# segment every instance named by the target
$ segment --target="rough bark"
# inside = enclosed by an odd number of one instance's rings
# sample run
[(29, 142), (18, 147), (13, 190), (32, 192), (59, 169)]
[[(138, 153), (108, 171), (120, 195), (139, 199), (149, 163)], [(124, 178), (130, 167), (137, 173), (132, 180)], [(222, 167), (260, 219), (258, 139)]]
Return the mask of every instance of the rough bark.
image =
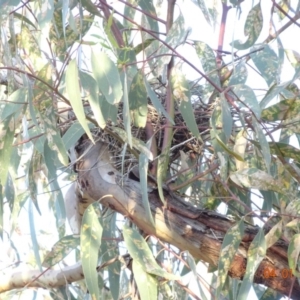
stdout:
[[(78, 154), (83, 157), (77, 166), (78, 170), (78, 179), (76, 185), (70, 188), (66, 203), (69, 209), (68, 218), (72, 220), (74, 232), (79, 231), (79, 225), (84, 208), (93, 201), (98, 201), (128, 218), (147, 234), (152, 235), (183, 250), (187, 250), (196, 258), (217, 266), (223, 238), (226, 232), (233, 224), (229, 219), (212, 211), (202, 210), (192, 207), (171, 192), (166, 191), (165, 196), (168, 205), (163, 206), (156, 190), (149, 191), (149, 200), (155, 223), (155, 228), (147, 218), (143, 206), (139, 182), (126, 178), (122, 178), (118, 172), (110, 164), (108, 149), (106, 144), (98, 141), (95, 146), (85, 140)], [(284, 278), (280, 275), (282, 270), (289, 269), (287, 258), (287, 245), (281, 240), (267, 250), (267, 255), (260, 265), (255, 275), (254, 282), (263, 284), (285, 295), (290, 295), (295, 299), (300, 299), (300, 286), (295, 278)], [(247, 250), (257, 231), (255, 227), (248, 226), (242, 241), (229, 271), (231, 277), (242, 279), (246, 269), (247, 259)], [(264, 278), (264, 270), (276, 271), (277, 277)], [(57, 282), (57, 286), (69, 282), (82, 279), (74, 275), (72, 280), (68, 278), (61, 282)], [(21, 286), (14, 282), (9, 284), (9, 289)], [(41, 286), (36, 280), (29, 286)], [(1, 281), (0, 286), (0, 292), (8, 289), (4, 289)]]

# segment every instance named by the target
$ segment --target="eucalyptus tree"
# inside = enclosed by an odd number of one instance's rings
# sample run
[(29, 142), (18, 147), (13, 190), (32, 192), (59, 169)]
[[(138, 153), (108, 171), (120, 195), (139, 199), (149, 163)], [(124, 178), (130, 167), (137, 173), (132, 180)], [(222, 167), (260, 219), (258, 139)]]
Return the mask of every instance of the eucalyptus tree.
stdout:
[[(54, 299), (84, 299), (88, 294), (93, 299), (159, 299), (163, 298), (228, 299), (247, 299), (251, 290), (260, 299), (279, 299), (283, 294), (298, 300), (300, 296), (298, 261), (300, 240), (298, 221), (300, 171), (299, 130), (299, 93), (300, 55), (289, 44), (289, 38), (299, 35), (300, 1), (175, 1), (89, 1), (14, 1), (0, 1), (1, 34), (0, 181), (0, 232), (2, 240), (0, 287), (1, 299), (10, 299), (17, 294), (34, 297), (47, 292)], [(211, 281), (206, 284), (197, 264), (203, 262), (211, 274)], [(187, 24), (190, 15), (197, 15), (191, 29)], [(187, 276), (193, 279), (193, 284), (187, 285)], [(192, 4), (189, 12), (184, 9)]]

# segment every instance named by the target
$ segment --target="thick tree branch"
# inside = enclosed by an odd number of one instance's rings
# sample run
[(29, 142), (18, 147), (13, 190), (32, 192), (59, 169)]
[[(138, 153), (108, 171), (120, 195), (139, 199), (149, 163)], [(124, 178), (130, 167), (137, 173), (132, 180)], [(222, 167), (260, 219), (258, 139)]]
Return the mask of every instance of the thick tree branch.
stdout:
[[(94, 201), (98, 201), (128, 218), (147, 234), (153, 235), (161, 240), (171, 244), (182, 250), (187, 250), (196, 258), (207, 262), (213, 266), (217, 266), (221, 247), (224, 236), (227, 231), (234, 223), (225, 217), (213, 211), (201, 210), (189, 205), (171, 192), (165, 191), (166, 207), (162, 205), (156, 189), (149, 193), (149, 200), (155, 226), (147, 219), (141, 196), (140, 183), (126, 178), (122, 178), (110, 163), (108, 149), (106, 144), (99, 142), (94, 146), (87, 139), (79, 149), (79, 156), (86, 152), (83, 158), (78, 164), (78, 181), (70, 190), (70, 194), (73, 198), (74, 204), (69, 203), (74, 209), (73, 214), (82, 214), (85, 207)], [(294, 278), (283, 278), (282, 272), (289, 269), (287, 258), (287, 245), (282, 240), (268, 249), (266, 258), (261, 263), (255, 275), (254, 282), (263, 284), (285, 295), (289, 295), (292, 286), (291, 296), (296, 299), (300, 299), (300, 286), (296, 280), (294, 284)], [(29, 283), (29, 286), (54, 287), (82, 279), (82, 273), (79, 265), (59, 271), (48, 271), (36, 280), (32, 280), (40, 275), (40, 272), (28, 271), (28, 276), (24, 273), (15, 273), (10, 278), (0, 279), (0, 291), (23, 287)], [(245, 273), (247, 261), (247, 251), (258, 230), (254, 227), (248, 226), (229, 271), (230, 277), (242, 279)], [(266, 273), (272, 274), (273, 270), (278, 275), (267, 278)], [(67, 215), (75, 221), (74, 215)]]

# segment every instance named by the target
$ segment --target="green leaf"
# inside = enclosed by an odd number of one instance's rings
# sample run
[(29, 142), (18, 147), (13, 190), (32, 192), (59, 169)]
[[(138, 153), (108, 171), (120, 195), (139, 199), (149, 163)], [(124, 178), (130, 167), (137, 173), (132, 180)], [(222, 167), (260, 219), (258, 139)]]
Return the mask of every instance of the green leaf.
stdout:
[(92, 51), (91, 60), (92, 65), (93, 75), (97, 82), (99, 90), (105, 97), (105, 98), (110, 104), (114, 104), (119, 103), (123, 95), (122, 86), (119, 73), (117, 68), (110, 58), (108, 57), (106, 53), (98, 51)]
[(61, 225), (65, 223), (66, 213), (65, 209), (64, 200), (61, 189), (57, 181), (57, 167), (56, 165), (57, 161), (57, 157), (56, 152), (52, 150), (49, 146), (47, 141), (45, 141), (43, 154), (45, 163), (48, 171), (48, 180), (50, 183), (50, 188), (54, 191), (55, 191), (53, 194), (55, 198), (56, 211), (56, 215), (54, 216), (58, 219), (58, 224)]
[(165, 202), (163, 190), (163, 184), (165, 181), (166, 173), (167, 175), (168, 165), (169, 159), (167, 158), (169, 155), (170, 150), (170, 146), (168, 147), (166, 147), (162, 153), (160, 155), (158, 159), (157, 172), (157, 186), (161, 202), (162, 201), (165, 205)]
[(270, 172), (271, 156), (269, 144), (267, 140), (265, 135), (262, 130), (259, 123), (258, 123), (254, 118), (252, 122), (257, 136), (261, 149), (264, 160), (264, 162), (267, 168), (268, 172)]
[[(132, 146), (140, 152), (146, 155), (146, 156), (151, 162), (153, 159), (153, 155), (151, 151), (147, 148), (146, 144), (139, 139), (132, 137)], [(123, 141), (123, 142), (128, 143), (128, 140), (126, 132), (120, 128), (116, 127), (114, 127), (113, 126), (112, 131), (118, 134), (119, 136)]]
[(80, 239), (81, 257), (83, 272), (89, 293), (91, 296), (92, 300), (96, 300), (100, 299), (100, 293), (98, 285), (98, 274), (96, 269), (98, 262), (98, 257), (99, 249), (101, 244), (102, 232), (102, 227), (99, 221), (100, 214), (99, 203), (95, 201), (95, 203), (90, 204), (83, 214), (81, 229)]
[(66, 150), (68, 150), (76, 144), (76, 143), (84, 133), (84, 131), (80, 123), (76, 122), (72, 124), (65, 133), (62, 138), (65, 146)]
[(147, 107), (147, 94), (144, 82), (143, 74), (142, 74), (140, 70), (134, 77), (130, 87), (128, 96), (129, 100), (129, 107), (132, 114), (132, 117), (134, 126), (139, 127), (145, 127), (147, 119), (148, 108)]
[(255, 273), (261, 262), (265, 257), (266, 253), (266, 243), (263, 229), (261, 228), (260, 227), (259, 231), (251, 243), (249, 249), (248, 248), (247, 261), (247, 266), (243, 281), (241, 285), (237, 299), (243, 300), (247, 299), (252, 285)]
[[(282, 143), (272, 142), (268, 142), (269, 145), (271, 153), (272, 154), (280, 156), (287, 158), (291, 158), (298, 162), (299, 160), (300, 162), (300, 150), (288, 144)], [(261, 150), (261, 146), (260, 146), (259, 142), (251, 140), (250, 140), (253, 144)]]
[(108, 210), (103, 217), (101, 221), (103, 228), (103, 233), (100, 251), (101, 255), (101, 262), (103, 263), (107, 262), (111, 260), (116, 260), (111, 264), (109, 264), (107, 268), (109, 279), (110, 290), (114, 300), (118, 300), (121, 293), (120, 289), (121, 287), (120, 282), (121, 264), (120, 259), (116, 259), (120, 254), (118, 245), (118, 241), (120, 237), (119, 230), (117, 223), (116, 215), (112, 210), (108, 209)]
[[(155, 7), (152, 0), (139, 0), (138, 3), (142, 10), (147, 12), (150, 16), (146, 14), (145, 14), (149, 24), (152, 31), (156, 32), (160, 31), (159, 30), (158, 24), (155, 18), (157, 18)], [(151, 16), (152, 14), (153, 18)]]
[(93, 141), (93, 138), (87, 123), (81, 98), (81, 95), (79, 85), (78, 69), (77, 66), (76, 61), (73, 59), (68, 65), (66, 69), (66, 89), (68, 96), (70, 102), (74, 112), (79, 122), (91, 140)]
[[(179, 15), (172, 25), (166, 36), (165, 43), (166, 44), (175, 49), (176, 48), (180, 45), (184, 43), (189, 33), (189, 29), (185, 29), (185, 23), (184, 18), (181, 12), (182, 11), (179, 11)], [(172, 56), (170, 55), (163, 55), (166, 54), (171, 54), (172, 52), (170, 49), (163, 44), (158, 51), (157, 56), (163, 56), (159, 58), (157, 63), (158, 67), (162, 68), (162, 67), (170, 62)], [(150, 47), (149, 46), (148, 50), (152, 48)]]
[(0, 236), (3, 241), (3, 212), (4, 214), (3, 206), (4, 202), (3, 204), (3, 187), (0, 181)]
[(269, 107), (262, 110), (261, 117), (263, 120), (270, 121), (278, 121), (287, 120), (291, 121), (296, 118), (299, 117), (300, 111), (300, 100), (298, 99), (287, 99), (279, 102)]
[(11, 118), (7, 118), (5, 121), (0, 123), (0, 171), (1, 169), (0, 176), (0, 183), (3, 187), (6, 183), (7, 177), (9, 165), (10, 165), (10, 159), (12, 152), (13, 143), (15, 130), (15, 120), (12, 116)]
[(148, 97), (149, 97), (153, 105), (159, 114), (163, 114), (166, 118), (170, 120), (173, 125), (175, 124), (174, 122), (161, 103), (156, 94), (152, 89), (149, 83), (144, 76), (144, 81)]
[(210, 15), (208, 10), (207, 8), (204, 0), (192, 0), (192, 1), (195, 5), (199, 7), (203, 14), (205, 18), (209, 25), (211, 25)]
[(293, 274), (298, 277), (300, 276), (300, 272), (298, 270), (297, 272), (298, 266), (298, 262), (300, 250), (300, 234), (295, 234), (292, 238), (289, 245), (288, 250), (288, 262)]
[(234, 172), (230, 174), (230, 179), (238, 185), (242, 187), (251, 188), (253, 188), (266, 191), (271, 190), (275, 191), (279, 193), (284, 193), (286, 192), (286, 188), (284, 183), (284, 179), (279, 179), (275, 180), (272, 176), (265, 172), (255, 168), (248, 168), (250, 169), (245, 169)]
[(42, 264), (44, 268), (49, 268), (60, 262), (62, 260), (72, 251), (78, 246), (80, 241), (78, 237), (71, 235), (64, 237), (54, 244), (54, 245), (51, 250), (46, 255)]
[(8, 101), (1, 112), (0, 119), (2, 123), (4, 120), (17, 112), (21, 112), (24, 106), (27, 102), (27, 88), (22, 88), (13, 92), (9, 97)]
[(281, 0), (278, 4), (284, 12), (283, 12), (277, 8), (276, 7), (276, 11), (280, 19), (283, 20), (289, 12), (291, 6), (290, 5), (290, 0)]
[(289, 61), (297, 73), (298, 71), (299, 73), (300, 67), (300, 57), (299, 53), (293, 50), (287, 49), (285, 49), (285, 53)]
[(155, 225), (149, 202), (148, 195), (147, 176), (148, 178), (148, 159), (146, 155), (141, 153), (139, 156), (139, 169), (140, 181), (142, 196), (143, 205), (146, 213), (146, 218), (150, 221), (154, 228), (155, 226)]
[(133, 260), (132, 265), (133, 272), (135, 280), (136, 283), (139, 291), (140, 296), (142, 300), (150, 300), (157, 299), (158, 295), (158, 281), (156, 277), (146, 272), (142, 265), (138, 262), (135, 260)]
[(231, 113), (230, 107), (228, 104), (227, 100), (224, 95), (224, 93), (222, 93), (220, 94), (221, 106), (221, 115), (222, 117), (223, 131), (225, 135), (227, 143), (231, 135), (233, 126), (233, 121)]
[(29, 220), (30, 238), (31, 236), (32, 246), (33, 250), (37, 265), (39, 268), (42, 273), (42, 266), (39, 251), (39, 247), (36, 234), (36, 227), (34, 219), (34, 213), (32, 207), (32, 202), (29, 198), (28, 216)]
[(94, 114), (94, 116), (98, 124), (102, 129), (106, 126), (106, 122), (103, 116), (98, 96), (98, 90), (97, 83), (93, 77), (89, 74), (85, 72), (80, 71), (79, 73), (81, 85), (83, 90), (84, 91), (91, 106), (91, 108)]
[(211, 138), (213, 142), (213, 146), (216, 153), (222, 153), (224, 149), (226, 151), (225, 152), (231, 155), (240, 161), (244, 161), (244, 160), (241, 156), (230, 149), (229, 148), (225, 143), (226, 142), (226, 138), (223, 129), (222, 112), (221, 107), (220, 105), (216, 105), (213, 111), (212, 116), (210, 120), (211, 128), (212, 126), (211, 133)]
[(216, 294), (216, 298), (219, 298), (223, 287), (225, 283), (231, 264), (238, 249), (244, 233), (244, 220), (241, 220), (235, 225), (230, 228), (226, 233), (224, 237), (219, 258), (218, 269), (217, 289)]
[[(269, 87), (270, 86), (278, 81), (277, 80), (277, 79), (279, 71), (279, 64), (278, 57), (274, 50), (268, 45), (264, 45), (264, 46), (263, 50), (257, 51), (255, 53), (251, 54), (251, 58), (264, 79), (265, 79)], [(261, 48), (261, 44), (256, 46), (250, 51), (254, 51), (257, 50)]]
[(238, 97), (240, 101), (235, 102), (240, 108), (244, 110), (245, 109), (249, 110), (249, 109), (256, 115), (257, 119), (260, 119), (261, 111), (261, 109), (256, 97), (255, 93), (253, 91), (250, 87), (246, 85), (241, 84), (233, 87), (234, 94)]
[[(133, 140), (132, 142), (131, 125), (130, 109), (129, 111), (130, 104), (129, 101), (127, 83), (128, 85), (127, 78), (127, 74), (125, 70), (124, 72), (124, 82), (123, 87), (124, 91), (123, 98), (123, 116), (125, 127), (126, 135), (126, 141), (129, 145), (131, 149), (132, 148)], [(124, 140), (125, 142), (125, 139), (123, 139)]]
[(150, 274), (162, 277), (168, 280), (178, 280), (181, 278), (178, 276), (167, 272), (159, 266), (153, 256), (147, 244), (144, 239), (136, 229), (124, 225), (123, 230), (124, 240), (127, 247), (128, 251), (133, 259), (141, 266), (142, 266), (143, 270)]
[(267, 233), (265, 237), (266, 243), (266, 245), (267, 249), (276, 243), (281, 237), (283, 229), (283, 222), (281, 219), (276, 225), (272, 226), (271, 230)]
[(188, 128), (193, 134), (196, 137), (201, 141), (201, 139), (197, 124), (195, 118), (194, 114), (194, 110), (191, 101), (190, 90), (188, 82), (181, 72), (178, 68), (173, 68), (172, 72), (171, 83), (172, 81), (173, 94), (175, 98), (179, 105), (179, 109)]
[[(200, 41), (196, 41), (195, 46), (196, 52), (201, 62), (204, 71), (207, 77), (218, 86), (220, 86), (219, 74), (218, 74), (216, 62), (216, 58), (212, 49), (205, 43)], [(207, 82), (204, 88), (203, 95), (203, 102), (206, 103), (214, 91), (215, 88), (209, 83)]]
[(198, 279), (198, 275), (196, 267), (196, 264), (194, 259), (187, 250), (186, 252), (185, 250), (186, 256), (187, 254), (186, 260), (189, 266), (192, 271), (194, 278), (194, 280), (196, 280), (198, 288), (200, 293), (201, 299), (206, 300), (208, 300), (207, 299), (204, 292)]
[(151, 39), (147, 39), (141, 43), (134, 47), (134, 51), (136, 55), (140, 53), (140, 52), (145, 50), (155, 39), (151, 38), (153, 39), (149, 38)]
[(246, 65), (244, 61), (240, 61), (234, 68), (233, 73), (230, 78), (228, 85), (229, 86), (231, 86), (241, 84), (245, 84), (246, 81), (248, 76), (248, 71)]
[(244, 35), (248, 37), (247, 41), (243, 43), (238, 40), (235, 40), (231, 45), (237, 49), (240, 50), (244, 50), (250, 47), (255, 43), (259, 36), (261, 32), (263, 25), (263, 16), (260, 3), (259, 3), (253, 7), (250, 11), (247, 17), (244, 28)]
[(288, 86), (293, 82), (293, 80), (289, 80), (289, 81), (278, 84), (275, 84), (271, 86), (262, 100), (261, 99), (260, 106), (262, 109), (266, 107), (272, 100)]

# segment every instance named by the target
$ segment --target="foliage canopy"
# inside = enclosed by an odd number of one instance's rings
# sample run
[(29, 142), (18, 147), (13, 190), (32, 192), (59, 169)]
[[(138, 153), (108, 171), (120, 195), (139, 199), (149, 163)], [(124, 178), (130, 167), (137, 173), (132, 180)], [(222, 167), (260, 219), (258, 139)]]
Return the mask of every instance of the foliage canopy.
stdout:
[[(186, 1), (121, 0), (111, 4), (105, 0), (35, 1), (0, 1), (1, 36), (0, 51), (1, 104), (0, 109), (0, 230), (4, 258), (1, 262), (0, 287), (4, 299), (9, 299), (17, 293), (27, 293), (30, 286), (47, 288), (53, 299), (83, 299), (88, 291), (91, 299), (155, 299), (159, 297), (183, 299), (189, 296), (198, 299), (246, 299), (253, 287), (258, 299), (280, 299), (282, 294), (300, 297), (298, 258), (300, 246), (299, 220), (300, 152), (300, 94), (299, 90), (300, 56), (296, 49), (286, 48), (287, 38), (299, 33), (300, 1), (253, 1), (252, 5), (243, 1), (190, 1), (197, 12), (196, 26), (209, 29), (216, 41), (212, 41), (208, 35), (187, 26)], [(214, 272), (209, 290), (202, 280), (196, 265), (200, 259)], [(130, 211), (117, 206), (126, 198), (129, 202), (134, 192), (141, 208)], [(193, 235), (202, 234), (199, 249), (215, 247), (214, 259), (206, 253), (197, 253)], [(197, 292), (183, 281), (182, 276), (189, 273)], [(92, 168), (96, 168), (105, 185), (93, 177)], [(89, 165), (96, 152), (90, 149), (99, 149), (95, 164)], [(95, 193), (97, 184), (102, 187), (101, 197)], [(76, 218), (71, 210), (80, 202)], [(20, 240), (30, 245), (26, 253)], [(119, 189), (127, 195), (121, 200)], [(157, 217), (156, 210), (162, 212), (161, 220)], [(68, 218), (73, 234), (66, 226)], [(213, 213), (222, 208), (223, 215)], [(167, 236), (167, 230), (178, 235)], [(240, 34), (238, 28), (243, 26), (244, 32)], [(277, 261), (266, 262), (271, 257)], [(9, 271), (14, 274), (9, 280)]]

